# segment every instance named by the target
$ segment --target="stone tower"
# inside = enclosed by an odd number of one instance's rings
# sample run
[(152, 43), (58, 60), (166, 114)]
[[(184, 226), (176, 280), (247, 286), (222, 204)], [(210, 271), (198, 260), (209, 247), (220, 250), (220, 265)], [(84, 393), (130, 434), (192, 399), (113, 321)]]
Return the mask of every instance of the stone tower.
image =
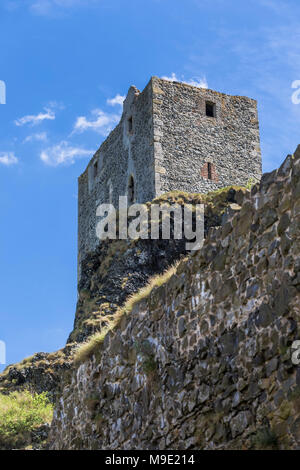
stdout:
[(117, 207), (119, 196), (127, 195), (129, 202), (146, 202), (165, 192), (176, 190), (191, 192), (208, 192), (231, 184), (244, 185), (252, 178), (258, 180), (261, 176), (261, 160), (258, 117), (256, 101), (246, 97), (232, 96), (206, 89), (152, 77), (145, 89), (141, 92), (132, 85), (123, 104), (123, 113), (119, 123), (102, 144), (89, 163), (85, 171), (79, 178), (79, 206), (78, 255), (79, 267), (87, 252), (94, 250), (99, 242), (96, 236), (96, 209), (99, 204), (111, 202)]

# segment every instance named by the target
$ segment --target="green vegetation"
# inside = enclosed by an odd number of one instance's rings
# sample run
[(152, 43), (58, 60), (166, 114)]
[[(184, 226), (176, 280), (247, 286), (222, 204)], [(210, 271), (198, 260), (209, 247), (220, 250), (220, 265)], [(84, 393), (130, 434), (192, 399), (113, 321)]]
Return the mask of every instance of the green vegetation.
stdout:
[(123, 316), (131, 313), (135, 305), (144, 299), (147, 298), (155, 287), (159, 287), (167, 282), (176, 272), (179, 261), (162, 274), (155, 276), (149, 281), (147, 285), (136, 293), (129, 297), (122, 308), (118, 309), (114, 315), (110, 315), (106, 317), (106, 326), (100, 331), (91, 336), (87, 341), (79, 346), (75, 353), (74, 359), (75, 363), (79, 364), (85, 362), (103, 342), (108, 333), (116, 328)]
[(251, 190), (252, 186), (254, 186), (255, 182), (256, 183), (254, 178), (252, 177), (250, 177), (245, 187), (249, 190)]
[(259, 450), (277, 449), (278, 447), (278, 439), (275, 433), (271, 429), (266, 427), (259, 430), (257, 432), (253, 439), (253, 443), (256, 449)]
[(50, 402), (46, 393), (38, 394), (31, 394), (27, 391), (21, 392), (14, 392), (8, 395), (0, 394), (0, 449), (4, 449), (17, 448), (31, 443), (31, 437), (35, 430), (45, 423), (51, 423), (53, 412), (53, 406)]
[(147, 376), (153, 376), (157, 370), (157, 364), (153, 356), (151, 354), (150, 356), (145, 358), (142, 365), (143, 371)]
[[(195, 204), (206, 204), (210, 203), (215, 202), (215, 204), (223, 202), (227, 202), (228, 194), (230, 190), (237, 191), (247, 192), (248, 187), (232, 185), (215, 190), (208, 193), (190, 193), (178, 190), (172, 191), (165, 193), (158, 197), (148, 204), (150, 205), (154, 203), (157, 204), (165, 202), (184, 204), (192, 203)], [(251, 181), (252, 185), (254, 182)]]

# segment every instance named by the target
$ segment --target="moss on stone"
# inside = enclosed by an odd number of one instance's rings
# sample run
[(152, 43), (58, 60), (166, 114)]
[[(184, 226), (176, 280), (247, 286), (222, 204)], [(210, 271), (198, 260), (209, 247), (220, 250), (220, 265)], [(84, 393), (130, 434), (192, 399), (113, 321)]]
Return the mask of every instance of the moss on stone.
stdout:
[(255, 448), (255, 449), (260, 450), (273, 450), (278, 449), (278, 439), (275, 433), (272, 429), (271, 429), (267, 427), (259, 429), (253, 437), (252, 441)]

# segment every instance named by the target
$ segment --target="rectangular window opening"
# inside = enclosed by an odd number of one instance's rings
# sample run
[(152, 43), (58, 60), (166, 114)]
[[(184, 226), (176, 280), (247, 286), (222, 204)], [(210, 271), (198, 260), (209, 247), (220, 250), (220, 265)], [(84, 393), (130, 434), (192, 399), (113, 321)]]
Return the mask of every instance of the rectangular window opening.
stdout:
[(216, 117), (216, 105), (214, 103), (210, 102), (206, 102), (206, 116), (211, 117)]

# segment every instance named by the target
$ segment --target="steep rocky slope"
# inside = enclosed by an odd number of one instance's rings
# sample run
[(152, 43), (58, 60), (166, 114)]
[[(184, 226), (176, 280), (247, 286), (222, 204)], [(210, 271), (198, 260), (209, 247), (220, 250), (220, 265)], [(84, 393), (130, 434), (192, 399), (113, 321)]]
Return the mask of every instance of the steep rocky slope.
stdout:
[[(104, 327), (110, 317), (125, 301), (132, 294), (144, 286), (153, 275), (161, 273), (186, 253), (185, 246), (186, 240), (172, 240), (120, 240), (109, 240), (102, 243), (95, 252), (89, 253), (83, 262), (81, 268), (82, 274), (78, 289), (78, 299), (74, 327), (64, 348), (52, 353), (38, 353), (24, 360), (17, 364), (9, 365), (0, 376), (0, 393), (9, 393), (13, 391), (27, 389), (33, 392), (40, 393), (46, 391), (54, 402), (60, 393), (61, 374), (66, 374), (72, 368), (73, 360), (73, 353), (77, 343), (84, 341), (92, 334)], [(239, 210), (242, 199), (246, 189), (233, 186), (207, 195), (189, 194), (179, 191), (168, 193), (152, 202), (158, 203), (163, 202), (183, 204), (205, 203), (205, 232), (207, 233), (210, 227), (220, 225), (225, 213)]]
[(56, 404), (50, 439), (51, 449), (202, 449), (267, 448), (300, 449), (300, 369), (291, 362), (291, 345), (298, 336), (300, 313), (299, 295), (300, 291), (300, 146), (293, 156), (289, 156), (278, 170), (263, 176), (261, 183), (254, 186), (250, 195), (245, 194), (241, 211), (225, 218), (220, 228), (210, 230), (203, 248), (179, 263), (176, 271), (165, 284), (152, 288), (147, 297), (134, 304), (132, 310), (119, 311), (118, 324), (106, 334), (102, 343), (96, 343), (89, 352), (89, 357), (65, 377), (61, 398)]
[[(115, 312), (125, 301), (131, 295), (147, 284), (148, 280), (153, 276), (163, 272), (181, 257), (186, 255), (186, 239), (177, 240), (173, 238), (173, 230), (171, 230), (171, 240), (141, 240), (108, 240), (101, 243), (96, 251), (87, 255), (81, 266), (81, 279), (78, 287), (79, 295), (75, 317), (74, 328), (68, 339), (68, 343), (81, 342), (100, 328), (105, 325), (105, 318)], [(168, 203), (181, 205), (190, 204), (205, 204), (205, 214), (204, 229), (206, 235), (211, 227), (220, 226), (226, 214), (240, 210), (240, 204), (247, 189), (233, 186), (204, 195), (198, 194), (190, 194), (179, 191), (168, 193), (147, 204), (148, 209), (154, 204)]]

